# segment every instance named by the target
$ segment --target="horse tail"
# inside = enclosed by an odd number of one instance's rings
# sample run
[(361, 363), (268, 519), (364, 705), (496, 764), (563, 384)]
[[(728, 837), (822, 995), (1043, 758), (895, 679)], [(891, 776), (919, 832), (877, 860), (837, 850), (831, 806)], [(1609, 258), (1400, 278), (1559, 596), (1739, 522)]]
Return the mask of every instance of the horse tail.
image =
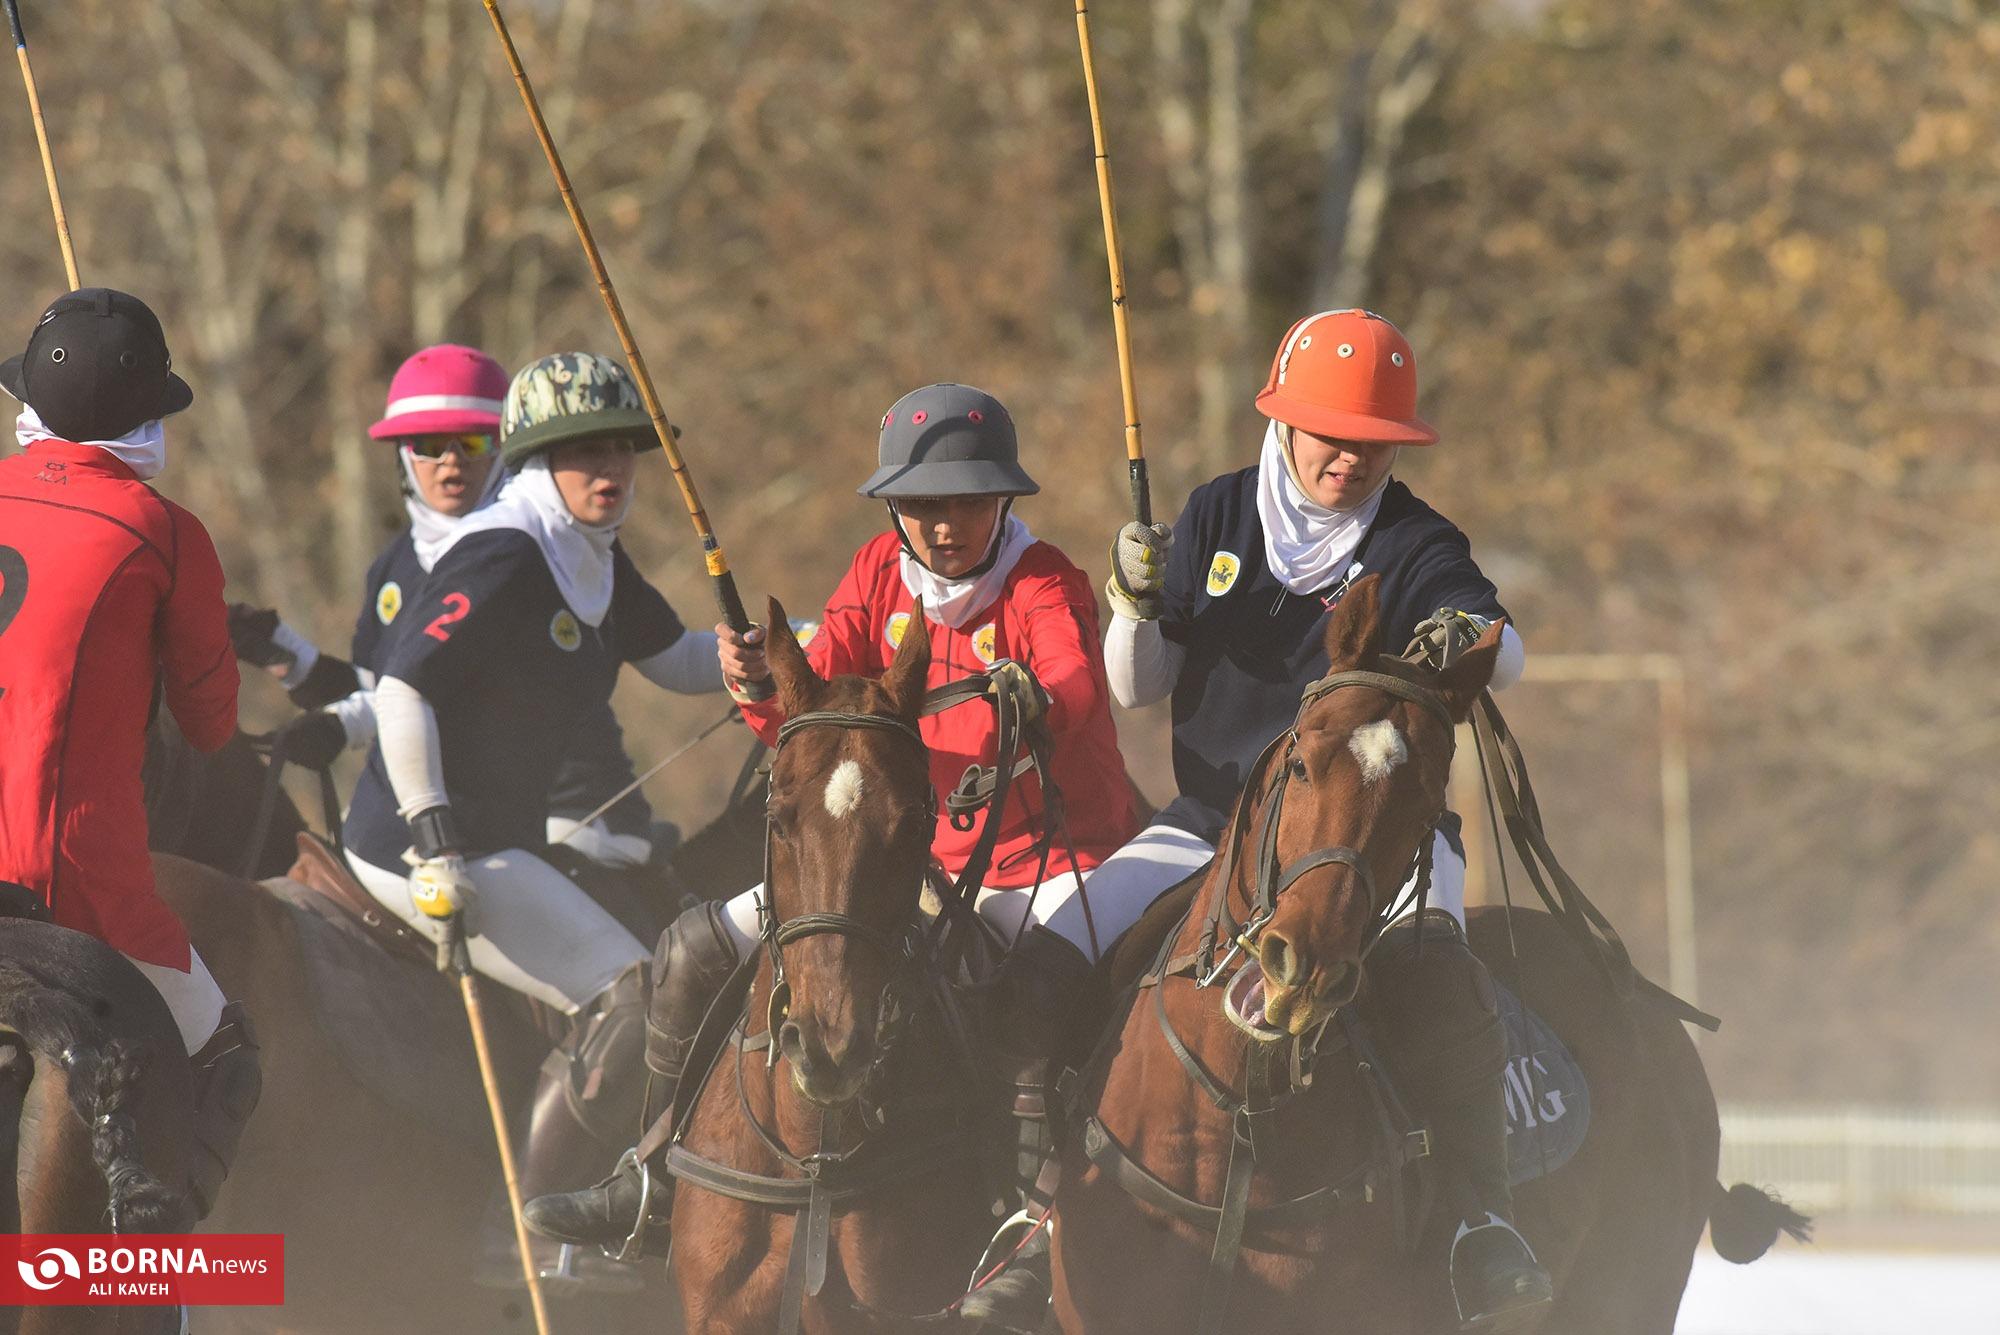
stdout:
[(66, 1073), (70, 1104), (89, 1129), (91, 1159), (106, 1182), (112, 1231), (120, 1233), (184, 1232), (196, 1217), (188, 1194), (165, 1184), (145, 1166), (140, 1156), (138, 1129), (132, 1111), (144, 1067), (131, 1045), (109, 1032), (83, 1001), (19, 968), (0, 965), (0, 1026), (18, 1035), (33, 1055), (49, 1058)]
[(1748, 1264), (1762, 1257), (1775, 1243), (1781, 1232), (1800, 1242), (1811, 1241), (1812, 1220), (1771, 1193), (1743, 1182), (1725, 1189), (1718, 1180), (1709, 1218), (1710, 1243), (1719, 1256), (1734, 1264)]

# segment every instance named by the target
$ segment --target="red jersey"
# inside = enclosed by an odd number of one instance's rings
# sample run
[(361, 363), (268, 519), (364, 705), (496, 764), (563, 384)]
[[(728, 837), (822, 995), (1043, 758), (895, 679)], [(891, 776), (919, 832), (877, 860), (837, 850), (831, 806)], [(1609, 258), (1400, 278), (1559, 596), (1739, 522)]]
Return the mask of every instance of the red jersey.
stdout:
[(41, 893), (57, 923), (86, 933), (141, 961), (187, 969), (191, 952), (184, 928), (154, 889), (140, 776), (156, 678), (189, 743), (206, 752), (219, 748), (235, 730), (238, 677), (226, 623), (222, 571), (208, 533), (190, 513), (160, 496), (110, 453), (92, 446), (43, 440), (0, 462), (0, 876)]
[[(1046, 720), (1052, 737), (1050, 770), (1063, 799), (1077, 870), (1090, 871), (1138, 832), (1137, 812), (1110, 712), (1094, 588), (1086, 575), (1049, 543), (1035, 542), (1023, 552), (993, 603), (952, 629), (927, 619), (932, 645), (929, 688), (981, 673), (1001, 658), (1028, 666), (1050, 697)], [(807, 647), (808, 658), (820, 675), (878, 675), (885, 670), (908, 624), (914, 600), (900, 577), (900, 540), (890, 531), (864, 545), (826, 607), (821, 627)], [(950, 875), (957, 877), (980, 834), (981, 824), (962, 832), (952, 827), (942, 801), (970, 765), (993, 766), (997, 742), (994, 711), (974, 701), (919, 721), (931, 758), (931, 779), (940, 801), (931, 852)], [(985, 885), (998, 888), (1028, 887), (1035, 880), (1043, 798), (1039, 780), (1031, 773), (1014, 780)], [(767, 745), (775, 744), (783, 713), (774, 699), (742, 707), (748, 723)], [(1070, 869), (1069, 851), (1058, 837), (1050, 854), (1048, 878)]]

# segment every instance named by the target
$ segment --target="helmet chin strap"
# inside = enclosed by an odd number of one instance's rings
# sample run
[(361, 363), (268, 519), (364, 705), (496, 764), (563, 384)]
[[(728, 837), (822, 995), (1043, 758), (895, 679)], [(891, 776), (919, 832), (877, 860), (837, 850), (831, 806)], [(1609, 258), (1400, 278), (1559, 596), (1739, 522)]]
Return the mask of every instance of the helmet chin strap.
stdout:
[[(991, 569), (999, 554), (1009, 513), (1014, 497), (1001, 497), (986, 553), (978, 564), (957, 576), (940, 578), (963, 580), (976, 579)], [(923, 557), (911, 542), (903, 525), (901, 513), (894, 498), (885, 502), (892, 518), (892, 525), (904, 550), (920, 565), (934, 574), (939, 574)]]

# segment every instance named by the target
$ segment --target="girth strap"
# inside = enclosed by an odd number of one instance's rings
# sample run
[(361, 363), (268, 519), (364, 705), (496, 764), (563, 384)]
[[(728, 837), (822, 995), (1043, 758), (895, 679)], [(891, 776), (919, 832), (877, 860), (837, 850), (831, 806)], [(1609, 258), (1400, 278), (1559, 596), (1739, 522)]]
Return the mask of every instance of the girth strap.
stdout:
[[(1098, 1119), (1092, 1116), (1084, 1124), (1083, 1145), (1087, 1158), (1131, 1196), (1205, 1230), (1216, 1231), (1222, 1215), (1222, 1207), (1205, 1204), (1177, 1192), (1135, 1160)], [(1285, 1201), (1245, 1211), (1245, 1227), (1263, 1230), (1303, 1226), (1338, 1208), (1371, 1202), (1375, 1192), (1375, 1164), (1362, 1164), (1341, 1180)]]

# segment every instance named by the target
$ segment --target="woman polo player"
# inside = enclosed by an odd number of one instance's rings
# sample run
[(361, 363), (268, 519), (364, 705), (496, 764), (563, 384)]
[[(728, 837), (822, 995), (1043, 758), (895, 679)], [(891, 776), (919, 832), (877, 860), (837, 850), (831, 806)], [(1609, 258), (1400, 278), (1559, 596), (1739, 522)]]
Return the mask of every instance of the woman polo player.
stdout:
[(688, 632), (616, 540), (633, 494), (636, 452), (658, 446), (635, 387), (620, 364), (591, 353), (544, 357), (516, 375), (507, 393), (502, 431), (508, 477), (499, 498), (452, 529), (384, 654), (373, 695), (379, 731), (345, 823), (349, 861), (362, 884), (396, 916), (434, 936), (453, 915), (462, 915), (473, 969), (577, 1019), (570, 1041), (545, 1066), (527, 1130), (522, 1179), (530, 1193), (575, 1183), (628, 1140), (643, 1098), (644, 944), (536, 852), (544, 835), (552, 779), (576, 732), (605, 709), (621, 664), (630, 663), (661, 688), (688, 693), (722, 690), (712, 634)]
[[(1161, 891), (1209, 856), (1260, 752), (1292, 723), (1304, 688), (1326, 672), (1325, 621), (1346, 590), (1364, 574), (1378, 574), (1387, 648), (1453, 634), (1466, 644), (1505, 612), (1462, 532), (1391, 475), (1400, 449), (1434, 444), (1438, 434), (1418, 416), (1415, 354), (1394, 324), (1367, 311), (1346, 310), (1316, 314), (1293, 325), (1281, 345), (1256, 406), (1269, 418), (1258, 463), (1197, 488), (1175, 526), (1126, 524), (1114, 542), (1106, 657), (1113, 692), (1127, 708), (1172, 699), (1174, 765), (1180, 794), (1128, 850), (1154, 849)], [(1410, 1084), (1431, 1120), (1441, 1158), (1456, 1166), (1462, 1219), (1448, 1261), (1459, 1313), (1469, 1327), (1519, 1315), (1551, 1298), (1550, 1280), (1512, 1224), (1502, 1085), (1505, 1045), (1489, 978), (1463, 939), (1464, 860), (1453, 817), (1435, 835), (1431, 900), (1451, 921), (1427, 928), (1420, 953), (1407, 920), (1370, 957), (1379, 993), (1407, 1026), (1392, 1035), (1407, 1052)], [(1524, 650), (1511, 625), (1504, 630), (1493, 690), (1519, 679)]]
[[(506, 475), (498, 463), (502, 405), (509, 376), (495, 359), (469, 346), (439, 345), (420, 350), (405, 361), (390, 381), (384, 417), (369, 428), (370, 437), (393, 448), (409, 524), (385, 547), (368, 570), (348, 661), (323, 652), (274, 611), (232, 603), (229, 626), (238, 657), (272, 671), (304, 714), (285, 729), (287, 760), (322, 768), (346, 749), (365, 750), (377, 733), (371, 692), (392, 630), (409, 622), (402, 614), (463, 519), (494, 500)], [(551, 793), (547, 837), (606, 865), (641, 865), (650, 857), (652, 813), (643, 795), (634, 790), (585, 827), (577, 822), (632, 782), (633, 771), (608, 702), (571, 738)]]
[[(1099, 950), (1112, 944), (1106, 905), (1131, 896), (1111, 856), (1137, 829), (1134, 800), (1117, 743), (1098, 643), (1098, 615), (1090, 580), (1055, 547), (1034, 537), (1011, 503), (1040, 489), (1020, 466), (1014, 424), (999, 400), (967, 385), (937, 384), (904, 395), (882, 420), (878, 469), (858, 490), (887, 504), (891, 528), (863, 546), (832, 596), (806, 655), (821, 676), (882, 673), (920, 599), (933, 647), (930, 687), (979, 674), (1014, 677), (1051, 736), (1050, 770), (1063, 799), (1069, 838), (1045, 844), (1042, 791), (1032, 774), (1015, 780), (975, 906), (1003, 943), (1018, 941), (1003, 967), (1010, 1017), (1023, 1018), (1025, 1031), (1068, 1011)], [(693, 908), (667, 929), (657, 957), (649, 1059), (661, 1081), (653, 1101), (670, 1106), (693, 1035), (716, 990), (758, 938), (758, 887), (726, 903)], [(943, 801), (969, 765), (996, 762), (995, 712), (972, 703), (921, 720), (939, 801), (932, 853), (948, 875), (960, 875), (979, 833), (953, 827)], [(638, 1228), (641, 1191), (635, 1158), (627, 1157), (611, 1178), (593, 1189), (529, 1202), (528, 1222), (548, 1236), (576, 1242), (617, 1243)], [(741, 637), (719, 626), (719, 662), (731, 680), (764, 680), (769, 674), (759, 630)], [(1002, 1058), (1033, 1106), (1040, 1095), (1047, 1034), (1019, 1032)], [(775, 700), (742, 706), (747, 722), (768, 743), (775, 742), (782, 715)], [(653, 1224), (665, 1223), (667, 1208), (656, 1190)]]

